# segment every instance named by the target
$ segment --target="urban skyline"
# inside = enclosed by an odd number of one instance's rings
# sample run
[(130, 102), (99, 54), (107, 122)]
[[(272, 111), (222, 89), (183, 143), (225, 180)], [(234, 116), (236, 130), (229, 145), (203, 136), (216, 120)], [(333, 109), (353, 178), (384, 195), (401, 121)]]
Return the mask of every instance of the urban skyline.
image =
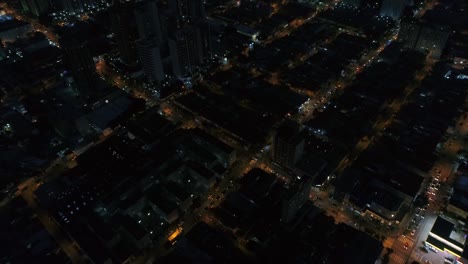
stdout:
[(0, 263), (308, 263), (405, 264), (468, 263), (468, 66), (468, 2), (461, 0), (30, 0), (0, 1), (0, 232), (2, 240)]

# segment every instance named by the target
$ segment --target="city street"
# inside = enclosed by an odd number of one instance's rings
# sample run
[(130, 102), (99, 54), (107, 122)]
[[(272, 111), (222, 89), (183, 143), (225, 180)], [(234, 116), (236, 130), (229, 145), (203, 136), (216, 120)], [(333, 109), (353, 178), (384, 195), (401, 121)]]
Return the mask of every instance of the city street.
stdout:
[[(409, 263), (410, 258), (414, 260), (428, 259), (424, 254), (430, 254), (422, 251), (421, 248), (436, 218), (436, 214), (440, 209), (441, 198), (436, 199), (435, 202), (430, 204), (427, 215), (420, 223), (420, 227), (414, 235), (403, 235), (401, 231), (396, 232), (396, 238), (387, 231), (379, 226), (370, 225), (368, 221), (363, 222), (358, 220), (361, 216), (357, 215), (350, 210), (345, 210), (341, 207), (335, 206), (328, 201), (329, 198), (312, 195), (311, 198), (316, 206), (325, 210), (327, 214), (335, 218), (335, 222), (341, 222), (362, 230), (372, 230), (372, 233), (379, 234), (383, 237), (387, 237), (384, 241), (385, 248), (392, 248), (393, 252), (390, 255), (390, 263), (402, 264)], [(384, 129), (394, 121), (394, 117), (407, 102), (407, 98), (420, 86), (421, 82), (431, 71), (435, 61), (428, 60), (423, 68), (416, 75), (414, 80), (405, 88), (402, 96), (385, 106), (390, 113), (390, 118), (379, 117), (372, 128), (373, 134), (364, 136), (357, 144), (354, 150), (341, 161), (335, 170), (333, 174), (339, 174), (357, 158), (370, 144), (381, 136)], [(447, 177), (452, 173), (454, 162), (445, 160), (447, 156), (455, 158), (460, 146), (460, 142), (454, 144), (455, 140), (451, 137), (444, 145), (444, 149), (448, 149), (449, 153), (441, 153), (441, 160), (434, 165), (442, 170), (442, 174), (441, 178)], [(398, 230), (404, 229), (412, 217), (409, 215), (410, 218), (406, 221), (402, 221)], [(444, 259), (436, 254), (432, 254), (434, 259)], [(328, 193), (328, 191), (323, 191), (322, 195)], [(458, 138), (463, 138), (463, 135), (459, 135)], [(463, 127), (458, 128), (463, 130)], [(466, 129), (468, 132), (468, 125)]]
[(4, 10), (9, 15), (21, 21), (24, 21), (30, 23), (33, 29), (36, 31), (43, 33), (48, 39), (50, 41), (56, 46), (59, 47), (59, 41), (58, 36), (54, 34), (53, 30), (50, 29), (46, 27), (40, 23), (36, 20), (29, 17), (25, 16), (19, 12), (15, 9), (10, 7), (6, 2), (0, 2), (0, 8)]
[(429, 195), (430, 198), (426, 216), (421, 226), (417, 231), (415, 238), (417, 247), (414, 247), (410, 255), (411, 259), (418, 261), (422, 258), (424, 260), (428, 260), (433, 263), (442, 263), (445, 257), (449, 257), (450, 254), (443, 252), (435, 253), (431, 251), (427, 253), (421, 250), (423, 243), (427, 238), (431, 228), (437, 217), (439, 211), (443, 209), (446, 205), (445, 198), (448, 194), (449, 189), (453, 182), (456, 169), (458, 165), (456, 160), (458, 151), (465, 149), (463, 138), (468, 135), (468, 129), (467, 114), (463, 113), (456, 122), (453, 132), (447, 140), (442, 144), (443, 146), (439, 154), (439, 160), (434, 164), (433, 168), (429, 173), (429, 179), (437, 178), (445, 182), (439, 188), (436, 195)]
[(35, 177), (29, 179), (25, 181), (18, 186), (18, 191), (16, 195), (23, 198), (26, 202), (31, 210), (36, 214), (39, 220), (52, 237), (54, 238), (59, 246), (70, 259), (74, 263), (88, 263), (80, 253), (77, 245), (66, 233), (55, 220), (53, 216), (38, 204), (34, 193), (42, 183), (53, 179), (61, 175), (68, 167), (68, 160), (58, 159), (56, 161), (52, 162), (48, 169), (46, 169), (44, 173)]
[[(23, 199), (43, 226), (33, 222), (42, 235), (49, 233), (57, 243), (32, 245), (37, 236), (17, 235), (25, 252), (35, 257), (36, 251), (63, 252), (74, 263), (96, 263), (93, 249), (114, 262), (146, 264), (166, 263), (198, 258), (218, 264), (227, 253), (235, 259), (262, 261), (290, 240), (291, 260), (307, 263), (368, 263), (380, 257), (374, 264), (438, 264), (451, 255), (425, 245), (436, 219), (445, 212), (461, 162), (468, 147), (468, 113), (459, 110), (466, 92), (459, 78), (466, 77), (463, 67), (458, 73), (448, 62), (461, 41), (451, 36), (461, 33), (451, 27), (438, 28), (426, 20), (434, 7), (455, 13), (454, 7), (436, 0), (408, 3), (330, 0), (318, 1), (189, 1), (131, 1), (125, 4), (112, 1), (87, 2), (71, 1), (63, 4), (28, 1), (2, 1), (0, 8), (6, 14), (3, 34), (13, 40), (0, 47), (1, 67), (13, 77), (0, 80), (0, 98), (4, 104), (0, 131), (7, 154), (15, 152), (7, 184), (2, 187), (5, 197), (0, 207), (16, 199)], [(361, 236), (367, 247), (358, 248), (346, 242)], [(73, 215), (73, 223), (62, 217), (69, 225), (57, 220), (64, 212)], [(30, 178), (31, 174), (15, 171), (31, 168), (42, 172)], [(89, 200), (80, 204), (90, 192), (97, 195)], [(110, 144), (103, 144), (84, 155), (79, 155), (105, 141)], [(328, 227), (321, 235), (312, 228)], [(443, 52), (440, 62), (430, 57)], [(257, 168), (272, 175), (255, 174)], [(319, 210), (309, 210), (311, 201)], [(463, 109), (468, 109), (468, 96)]]
[[(305, 123), (314, 117), (315, 111), (322, 108), (334, 97), (339, 95), (338, 90), (340, 92), (352, 83), (357, 74), (363, 71), (362, 70), (371, 65), (378, 58), (380, 53), (383, 51), (390, 41), (396, 40), (397, 35), (397, 31), (390, 31), (384, 36), (377, 47), (364, 53), (364, 55), (359, 59), (357, 63), (348, 65), (348, 68), (343, 71), (346, 72), (346, 76), (341, 76), (334, 80), (332, 80), (328, 86), (316, 92), (307, 105), (302, 113), (298, 113), (293, 119), (297, 120), (301, 123)], [(361, 70), (358, 71), (354, 70), (357, 68)]]

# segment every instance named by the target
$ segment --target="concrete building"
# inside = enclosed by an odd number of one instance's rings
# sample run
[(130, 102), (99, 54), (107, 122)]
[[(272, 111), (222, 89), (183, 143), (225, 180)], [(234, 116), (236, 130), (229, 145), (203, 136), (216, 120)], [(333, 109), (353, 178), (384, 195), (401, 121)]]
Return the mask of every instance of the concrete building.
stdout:
[(14, 18), (10, 16), (4, 15), (0, 15), (0, 39), (5, 42), (13, 42), (19, 37), (25, 36), (28, 33), (32, 31), (32, 29), (31, 24), (21, 21), (17, 20)]
[(32, 14), (37, 17), (46, 14), (50, 7), (49, 2), (48, 0), (21, 0), (21, 3), (24, 11)]
[(278, 129), (274, 138), (272, 151), (272, 155), (273, 161), (284, 167), (289, 168), (293, 168), (295, 164), (299, 161), (304, 151), (304, 144), (305, 140), (300, 127), (299, 124), (295, 123), (291, 121), (284, 124)]
[(216, 156), (216, 157), (223, 167), (227, 168), (233, 164), (236, 160), (236, 150), (218, 139), (198, 129), (195, 129), (191, 131), (193, 134), (192, 138), (196, 143), (210, 151), (212, 155)]
[(129, 65), (135, 65), (137, 62), (137, 53), (135, 45), (136, 35), (136, 22), (134, 14), (134, 3), (130, 1), (115, 1), (113, 6), (111, 7), (109, 11), (112, 29), (112, 31), (115, 35), (115, 37), (120, 55), (120, 58), (123, 63)]
[(398, 36), (398, 40), (403, 43), (404, 47), (409, 49), (413, 49), (424, 52), (425, 51), (429, 51), (432, 58), (436, 59), (440, 58), (444, 49), (449, 36), (449, 32), (443, 28), (437, 26), (426, 24), (411, 20), (401, 22), (400, 29)]
[(419, 22), (414, 20), (404, 20), (400, 22), (400, 27), (398, 35), (398, 41), (403, 43), (403, 46), (406, 48), (414, 49), (418, 41), (419, 35), (421, 28), (421, 26)]
[(453, 255), (458, 258), (462, 257), (466, 257), (466, 252), (464, 252), (466, 247), (466, 235), (462, 232), (456, 230), (461, 230), (465, 227), (458, 222), (455, 222), (443, 217), (438, 217), (435, 222), (425, 242), (426, 245), (436, 250), (447, 252)]
[(312, 184), (312, 179), (305, 177), (297, 181), (288, 188), (282, 202), (282, 221), (285, 223), (289, 223), (293, 220), (300, 208), (304, 205), (307, 200), (308, 202)]
[(193, 68), (203, 62), (203, 53), (202, 48), (201, 35), (198, 27), (192, 26), (187, 26), (175, 33), (174, 36), (169, 39), (169, 49), (172, 63), (173, 75), (179, 78), (183, 78), (190, 77), (192, 73)]
[(169, 8), (176, 17), (177, 21), (180, 23), (189, 23), (196, 22), (205, 18), (206, 14), (203, 0), (169, 0), (168, 2)]
[(446, 210), (454, 214), (463, 219), (468, 219), (468, 176), (461, 176), (457, 181), (454, 186), (454, 190), (451, 196), (448, 204)]
[(383, 16), (389, 17), (395, 20), (399, 20), (401, 17), (405, 8), (406, 4), (406, 0), (383, 0), (380, 12), (380, 15)]
[(148, 38), (144, 39), (137, 40), (137, 44), (140, 64), (142, 68), (144, 73), (150, 80), (158, 82), (164, 80), (164, 71), (163, 62), (161, 56), (161, 52), (160, 48), (157, 43), (156, 39), (152, 38)]
[(436, 59), (440, 58), (444, 49), (449, 36), (449, 32), (441, 28), (434, 26), (426, 25), (421, 28), (421, 30), (416, 47), (417, 50), (426, 50), (430, 51), (430, 56)]
[(86, 10), (92, 9), (96, 5), (105, 3), (105, 0), (57, 0), (52, 2), (55, 6), (55, 7), (66, 12), (70, 14), (80, 13)]
[(151, 242), (150, 238), (149, 233), (144, 230), (135, 220), (130, 217), (126, 216), (121, 216), (119, 219), (119, 223), (121, 224), (120, 229), (125, 238), (129, 241), (139, 249), (141, 250), (147, 247), (150, 243)]
[(358, 6), (359, 8), (362, 2), (362, 0), (344, 0), (343, 3), (349, 5), (350, 5), (357, 8)]
[(188, 0), (188, 13), (192, 22), (196, 22), (200, 20), (202, 20), (206, 18), (206, 13), (203, 0)]
[(161, 25), (159, 12), (156, 0), (147, 0), (138, 3), (135, 10), (135, 14), (138, 33), (140, 39), (154, 38), (159, 45), (163, 41), (163, 37), (161, 29)]
[(170, 223), (174, 223), (179, 217), (179, 207), (176, 203), (165, 197), (160, 193), (153, 193), (148, 197), (149, 199), (149, 204), (154, 211), (163, 219), (167, 222)]
[(75, 83), (76, 83), (78, 89), (83, 93), (89, 93), (93, 91), (96, 87), (98, 79), (96, 71), (96, 67), (91, 54), (88, 41), (75, 34), (70, 34), (69, 36), (63, 37), (60, 40), (61, 47), (64, 54), (64, 61), (67, 68), (70, 71)]

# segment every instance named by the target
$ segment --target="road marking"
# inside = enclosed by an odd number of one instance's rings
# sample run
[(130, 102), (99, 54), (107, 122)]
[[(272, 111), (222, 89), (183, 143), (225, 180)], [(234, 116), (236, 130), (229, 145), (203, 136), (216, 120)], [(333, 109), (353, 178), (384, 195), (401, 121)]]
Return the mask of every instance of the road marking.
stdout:
[(414, 241), (411, 239), (410, 239), (407, 237), (405, 237), (401, 236), (397, 239), (404, 244), (408, 243), (408, 246), (409, 248), (413, 246), (414, 245)]
[(405, 261), (404, 257), (393, 253), (390, 256), (390, 263), (393, 264), (393, 263), (398, 264), (405, 264), (406, 261)]

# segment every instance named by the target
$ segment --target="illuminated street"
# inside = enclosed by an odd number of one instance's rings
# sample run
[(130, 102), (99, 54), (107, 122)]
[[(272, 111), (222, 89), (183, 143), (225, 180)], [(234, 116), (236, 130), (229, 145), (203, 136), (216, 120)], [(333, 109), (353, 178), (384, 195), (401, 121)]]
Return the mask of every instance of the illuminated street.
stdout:
[(468, 32), (468, 11), (464, 0), (407, 1), (403, 0), (299, 0), (244, 1), (238, 0), (141, 0), (137, 1), (75, 0), (13, 0), (0, 3), (0, 220), (0, 232), (6, 243), (0, 253), (0, 263), (126, 263), (131, 264), (210, 263), (445, 264), (468, 263), (466, 232), (468, 171)]

